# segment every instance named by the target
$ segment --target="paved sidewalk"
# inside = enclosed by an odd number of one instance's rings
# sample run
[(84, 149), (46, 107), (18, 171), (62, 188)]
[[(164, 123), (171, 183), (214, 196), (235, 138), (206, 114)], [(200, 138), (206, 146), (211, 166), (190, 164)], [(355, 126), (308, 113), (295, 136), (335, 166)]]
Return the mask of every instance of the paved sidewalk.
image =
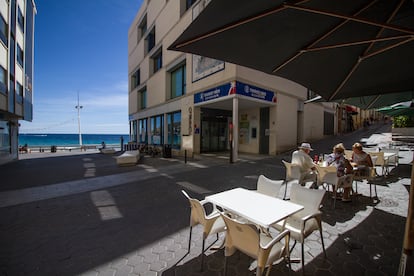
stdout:
[[(206, 252), (204, 271), (200, 272), (201, 228), (195, 227), (190, 254), (186, 256), (188, 241), (189, 205), (179, 190), (185, 189), (193, 196), (201, 199), (209, 194), (239, 186), (254, 190), (258, 175), (263, 174), (274, 179), (283, 179), (285, 174), (281, 159), (290, 159), (290, 152), (272, 156), (240, 154), (238, 163), (229, 164), (228, 155), (222, 154), (197, 156), (186, 163), (180, 158), (169, 159), (144, 157), (137, 166), (117, 167), (113, 156), (90, 152), (82, 155), (62, 155), (44, 154), (39, 158), (27, 155), (22, 161), (0, 166), (2, 181), (0, 185), (0, 276), (13, 275), (222, 275), (224, 258), (222, 250)], [(397, 275), (400, 258), (407, 210), (413, 152), (407, 149), (400, 151), (400, 166), (392, 169), (390, 177), (377, 179), (378, 201), (369, 197), (369, 186), (362, 182), (358, 186), (358, 191), (363, 194), (351, 203), (338, 202), (334, 210), (328, 197), (324, 199), (323, 216), (324, 239), (329, 259), (323, 257), (319, 234), (312, 234), (305, 242), (306, 275)], [(383, 145), (390, 139), (390, 125), (377, 125), (368, 130), (359, 130), (351, 133), (311, 143), (315, 154), (330, 152), (333, 145), (342, 141), (348, 149), (354, 142), (364, 139)], [(252, 260), (242, 254), (235, 254), (229, 261), (229, 275), (254, 275), (254, 271), (248, 270)], [(289, 270), (284, 266), (274, 266), (270, 275), (289, 275)], [(300, 275), (302, 266), (293, 263), (290, 275)], [(295, 258), (301, 256), (299, 243), (292, 254)], [(413, 264), (409, 261), (407, 271), (414, 273)], [(209, 238), (207, 244), (213, 241)]]

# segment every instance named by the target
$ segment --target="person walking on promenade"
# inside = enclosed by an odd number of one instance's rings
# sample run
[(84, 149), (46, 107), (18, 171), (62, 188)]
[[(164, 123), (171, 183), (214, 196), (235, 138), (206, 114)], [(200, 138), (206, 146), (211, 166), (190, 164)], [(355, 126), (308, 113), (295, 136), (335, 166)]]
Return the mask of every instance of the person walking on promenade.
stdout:
[(124, 151), (124, 139), (122, 135), (120, 138), (121, 151)]
[(298, 150), (294, 151), (292, 154), (292, 164), (296, 164), (300, 166), (300, 170), (302, 177), (302, 181), (301, 185), (304, 186), (306, 182), (311, 181), (313, 181), (312, 187), (317, 187), (316, 181), (316, 177), (317, 177), (315, 164), (314, 164), (312, 159), (309, 154), (309, 153), (314, 150), (312, 149), (310, 144), (308, 143), (302, 143), (298, 148)]

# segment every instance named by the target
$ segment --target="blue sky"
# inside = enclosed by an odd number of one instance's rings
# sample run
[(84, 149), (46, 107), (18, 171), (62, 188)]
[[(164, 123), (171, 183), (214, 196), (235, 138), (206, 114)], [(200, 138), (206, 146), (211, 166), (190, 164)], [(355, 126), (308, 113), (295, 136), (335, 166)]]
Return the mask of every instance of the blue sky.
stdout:
[(143, 0), (72, 0), (68, 1), (54, 0), (36, 0), (37, 14), (35, 18), (34, 95), (34, 113), (32, 122), (21, 121), (20, 133), (78, 133), (77, 106), (77, 95), (79, 91), (81, 110), (81, 133), (106, 133), (125, 134), (129, 133), (128, 110), (128, 30)]

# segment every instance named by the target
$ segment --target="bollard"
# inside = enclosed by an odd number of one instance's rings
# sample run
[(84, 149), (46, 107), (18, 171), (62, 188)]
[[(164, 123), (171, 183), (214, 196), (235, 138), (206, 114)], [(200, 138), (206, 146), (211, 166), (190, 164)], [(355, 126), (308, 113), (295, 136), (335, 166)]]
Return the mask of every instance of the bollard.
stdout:
[(185, 160), (185, 165), (187, 162), (187, 151), (185, 148), (184, 154)]

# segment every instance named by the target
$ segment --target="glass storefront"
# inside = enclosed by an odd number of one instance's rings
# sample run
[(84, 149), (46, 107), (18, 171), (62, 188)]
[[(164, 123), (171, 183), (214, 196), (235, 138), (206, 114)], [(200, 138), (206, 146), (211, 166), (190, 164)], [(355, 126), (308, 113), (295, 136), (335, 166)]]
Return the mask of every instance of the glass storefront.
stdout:
[(181, 112), (180, 111), (176, 112), (167, 114), (167, 131), (168, 129), (167, 138), (167, 144), (169, 144), (173, 147), (171, 148), (180, 149), (181, 145)]
[(216, 152), (225, 151), (229, 150), (228, 123), (231, 116), (231, 111), (214, 109), (208, 109), (202, 108), (201, 111), (202, 116), (201, 121), (201, 152)]

